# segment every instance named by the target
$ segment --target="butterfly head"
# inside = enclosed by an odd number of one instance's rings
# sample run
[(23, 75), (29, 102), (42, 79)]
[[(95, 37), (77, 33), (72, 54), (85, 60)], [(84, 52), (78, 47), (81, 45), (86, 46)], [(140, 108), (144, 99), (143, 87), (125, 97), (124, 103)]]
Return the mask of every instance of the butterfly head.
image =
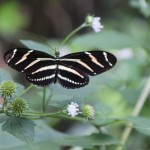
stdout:
[(59, 58), (60, 52), (58, 51), (55, 52), (56, 59)]

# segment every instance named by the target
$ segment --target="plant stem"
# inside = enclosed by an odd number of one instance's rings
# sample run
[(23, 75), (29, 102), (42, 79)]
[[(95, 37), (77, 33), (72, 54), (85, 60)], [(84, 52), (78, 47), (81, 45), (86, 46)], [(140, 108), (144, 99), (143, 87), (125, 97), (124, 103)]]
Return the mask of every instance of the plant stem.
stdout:
[(29, 91), (34, 85), (32, 84), (22, 92), (18, 97), (20, 97)]
[(53, 89), (51, 89), (50, 92), (50, 94), (47, 101), (46, 102), (46, 109), (50, 101), (53, 94)]
[(44, 86), (43, 91), (43, 112), (47, 111), (46, 110), (46, 104), (45, 106), (46, 102), (45, 103), (46, 99), (46, 88)]
[(53, 113), (46, 113), (32, 112), (27, 112), (23, 115), (27, 116), (31, 116), (44, 117), (53, 117), (57, 116), (57, 115), (62, 113), (60, 110), (59, 112)]
[(70, 33), (62, 42), (59, 47), (59, 50), (58, 51), (62, 48), (67, 41), (76, 33), (83, 28), (87, 26), (87, 25), (88, 24), (84, 23)]
[(34, 117), (38, 118), (37, 117), (39, 118), (44, 117), (49, 117), (61, 119), (71, 120), (83, 122), (87, 122), (89, 121), (80, 117), (70, 117), (65, 114), (61, 111), (57, 111), (59, 112), (51, 113), (46, 113), (40, 112), (42, 113), (38, 112), (28, 112), (24, 113), (24, 115), (22, 116), (29, 118)]
[[(150, 76), (149, 76), (147, 81), (142, 91), (140, 97), (139, 95), (139, 99), (138, 99), (136, 104), (133, 110), (132, 115), (133, 116), (138, 116), (140, 112), (143, 107), (146, 100), (150, 92)], [(121, 150), (123, 149), (122, 145), (126, 145), (125, 144), (127, 141), (130, 135), (133, 128), (132, 127), (132, 123), (127, 123), (126, 127), (125, 128), (121, 137), (121, 145), (117, 147), (117, 149), (115, 150)]]
[[(51, 50), (55, 50), (47, 41), (43, 36), (39, 35), (38, 36), (42, 41), (43, 42), (46, 44), (47, 48)], [(50, 52), (51, 52), (51, 51), (50, 50)]]
[(4, 108), (7, 103), (6, 97), (3, 97), (4, 102), (3, 100), (2, 110), (4, 110)]

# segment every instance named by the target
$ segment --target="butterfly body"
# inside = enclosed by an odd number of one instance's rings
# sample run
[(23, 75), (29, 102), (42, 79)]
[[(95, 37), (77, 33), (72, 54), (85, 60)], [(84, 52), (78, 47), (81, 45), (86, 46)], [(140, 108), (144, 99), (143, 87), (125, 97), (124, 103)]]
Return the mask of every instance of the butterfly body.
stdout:
[(59, 82), (63, 87), (70, 88), (79, 88), (84, 86), (88, 84), (89, 82), (89, 75), (94, 76), (104, 72), (112, 68), (116, 63), (116, 57), (112, 54), (105, 51), (99, 51), (97, 50), (93, 51), (89, 51), (74, 53), (70, 54), (60, 57), (58, 52), (56, 52), (55, 57), (52, 56), (46, 53), (35, 50), (28, 49), (24, 48), (18, 48), (10, 50), (9, 51), (5, 53), (4, 58), (5, 62), (11, 67), (16, 70), (25, 74), (26, 74), (26, 79), (30, 82), (36, 85), (41, 86), (46, 86), (53, 83)]

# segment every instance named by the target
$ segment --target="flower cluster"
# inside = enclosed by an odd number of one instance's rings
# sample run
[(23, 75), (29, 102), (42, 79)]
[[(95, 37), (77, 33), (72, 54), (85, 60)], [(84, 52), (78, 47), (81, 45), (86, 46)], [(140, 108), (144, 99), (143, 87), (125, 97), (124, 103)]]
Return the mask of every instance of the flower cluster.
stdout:
[(10, 113), (15, 116), (22, 116), (24, 112), (26, 112), (28, 109), (28, 105), (26, 101), (27, 100), (25, 100), (22, 98), (19, 97), (17, 98), (11, 102), (8, 102), (5, 107), (5, 111)]
[(67, 106), (67, 110), (66, 108), (68, 114), (70, 117), (74, 117), (80, 114), (82, 114), (86, 119), (90, 120), (94, 119), (95, 115), (95, 110), (91, 105), (87, 105), (83, 106), (82, 107), (80, 112), (79, 105), (77, 103), (73, 102), (72, 102)]
[(79, 111), (79, 105), (77, 103), (73, 102), (70, 102), (72, 103), (67, 106), (67, 111), (69, 116), (74, 117), (77, 115), (78, 115)]
[(22, 116), (25, 111), (27, 111), (28, 107), (28, 105), (26, 101), (22, 98), (18, 97), (14, 99), (13, 96), (16, 92), (17, 87), (15, 83), (12, 81), (3, 81), (5, 82), (1, 83), (0, 88), (0, 92), (4, 100), (3, 105), (0, 105), (0, 109), (3, 109), (5, 113), (6, 112), (11, 113), (13, 115), (18, 116)]

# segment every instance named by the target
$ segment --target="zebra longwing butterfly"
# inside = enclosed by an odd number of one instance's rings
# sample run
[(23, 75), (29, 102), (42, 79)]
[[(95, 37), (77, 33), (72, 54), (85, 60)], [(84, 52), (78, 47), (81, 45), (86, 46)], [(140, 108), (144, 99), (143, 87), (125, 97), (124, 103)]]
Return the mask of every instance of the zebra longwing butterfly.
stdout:
[(54, 57), (46, 53), (35, 50), (33, 50), (25, 48), (15, 48), (17, 49), (12, 49), (5, 53), (4, 58), (6, 63), (11, 67), (16, 70), (25, 74), (26, 74), (26, 79), (30, 82), (36, 85), (41, 86), (46, 86), (52, 83), (56, 83), (57, 81), (64, 87), (73, 89), (82, 87), (88, 84), (89, 80), (89, 75), (92, 76), (102, 73), (110, 69), (115, 65), (117, 60), (115, 56), (112, 54), (108, 52), (104, 51), (97, 51), (99, 50), (91, 51), (79, 52), (66, 55), (62, 57), (59, 57), (59, 53), (57, 51)]

